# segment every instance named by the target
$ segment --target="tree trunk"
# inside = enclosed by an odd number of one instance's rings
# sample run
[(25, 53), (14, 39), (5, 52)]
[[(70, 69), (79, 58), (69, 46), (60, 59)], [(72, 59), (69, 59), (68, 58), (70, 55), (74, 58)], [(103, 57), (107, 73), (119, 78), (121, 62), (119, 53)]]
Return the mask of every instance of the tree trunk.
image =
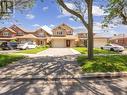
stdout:
[(88, 7), (88, 59), (91, 59), (89, 60), (93, 59), (93, 54), (94, 56), (93, 51), (93, 43), (94, 45), (93, 40), (93, 19), (92, 10), (93, 0), (89, 0), (88, 5), (87, 3)]

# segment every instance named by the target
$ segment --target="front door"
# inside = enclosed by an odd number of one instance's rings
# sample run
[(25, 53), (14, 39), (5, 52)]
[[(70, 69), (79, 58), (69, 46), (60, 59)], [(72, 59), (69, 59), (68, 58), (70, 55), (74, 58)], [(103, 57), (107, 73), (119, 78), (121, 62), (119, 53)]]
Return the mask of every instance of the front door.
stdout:
[(66, 47), (70, 47), (70, 40), (66, 40)]

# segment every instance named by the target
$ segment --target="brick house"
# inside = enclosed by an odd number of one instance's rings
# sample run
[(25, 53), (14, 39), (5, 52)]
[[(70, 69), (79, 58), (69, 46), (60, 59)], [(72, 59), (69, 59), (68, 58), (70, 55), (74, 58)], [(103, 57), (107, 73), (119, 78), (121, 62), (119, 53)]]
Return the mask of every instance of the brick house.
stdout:
[(127, 47), (127, 35), (123, 34), (119, 34), (121, 35), (116, 35), (111, 38), (110, 41), (111, 43), (120, 45), (126, 47)]
[[(20, 43), (29, 42), (34, 42), (38, 45), (47, 45), (47, 44), (51, 46), (52, 47), (58, 48), (59, 46), (59, 48), (72, 47), (79, 46), (83, 46), (87, 47), (87, 33), (79, 33), (76, 35), (74, 35), (74, 29), (69, 26), (65, 24), (61, 24), (59, 25), (50, 31), (45, 29), (42, 27), (38, 29), (35, 31), (31, 32), (27, 31), (24, 29), (15, 25), (10, 26), (12, 27), (7, 28), (3, 27), (5, 28), (0, 29), (0, 41), (12, 41), (10, 40), (14, 39), (18, 42)], [(108, 38), (107, 37), (97, 36), (95, 33), (94, 36), (94, 47), (99, 47), (106, 44), (108, 42)]]

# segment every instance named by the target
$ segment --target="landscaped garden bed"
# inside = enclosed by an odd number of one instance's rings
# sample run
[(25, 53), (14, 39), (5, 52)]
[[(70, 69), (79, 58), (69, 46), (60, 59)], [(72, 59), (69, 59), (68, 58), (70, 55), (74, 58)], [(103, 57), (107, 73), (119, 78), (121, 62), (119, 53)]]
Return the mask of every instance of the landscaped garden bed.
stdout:
[[(94, 48), (94, 54), (116, 54), (116, 52), (111, 51), (107, 50), (103, 50), (98, 48)], [(87, 48), (83, 47), (75, 47), (74, 49), (78, 51), (82, 54), (87, 54)]]
[(0, 67), (2, 67), (15, 62), (16, 61), (17, 61), (24, 58), (24, 56), (18, 55), (16, 55), (12, 54), (14, 55), (10, 54), (6, 55), (0, 54)]
[(84, 73), (88, 73), (103, 72), (116, 72), (127, 71), (127, 55), (109, 55), (111, 56), (107, 55), (109, 56), (95, 56), (93, 60), (88, 60), (87, 56), (79, 56), (77, 59), (78, 63), (81, 65), (82, 69), (84, 72)]

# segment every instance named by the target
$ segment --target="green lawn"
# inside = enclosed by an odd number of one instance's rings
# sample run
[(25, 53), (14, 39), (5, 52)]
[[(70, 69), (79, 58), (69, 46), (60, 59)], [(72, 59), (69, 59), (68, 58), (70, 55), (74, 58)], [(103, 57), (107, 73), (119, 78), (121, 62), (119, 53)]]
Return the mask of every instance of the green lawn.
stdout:
[[(94, 48), (94, 54), (115, 54), (116, 52), (105, 50), (100, 49), (98, 48)], [(82, 54), (87, 54), (87, 48), (83, 47), (75, 47), (74, 49), (78, 51)]]
[(35, 54), (47, 49), (49, 48), (45, 47), (37, 47), (37, 48), (25, 50), (21, 50), (19, 53), (31, 54)]
[(81, 65), (83, 71), (88, 73), (99, 72), (114, 72), (114, 71), (118, 72), (123, 71), (127, 71), (127, 55), (111, 55), (109, 56), (95, 56), (94, 60), (89, 60), (88, 61), (87, 56), (81, 56), (77, 58), (78, 63)]
[(5, 65), (10, 64), (14, 62), (15, 61), (17, 61), (24, 58), (24, 56), (18, 55), (10, 55), (12, 54), (4, 55), (0, 54), (0, 67), (7, 66)]

